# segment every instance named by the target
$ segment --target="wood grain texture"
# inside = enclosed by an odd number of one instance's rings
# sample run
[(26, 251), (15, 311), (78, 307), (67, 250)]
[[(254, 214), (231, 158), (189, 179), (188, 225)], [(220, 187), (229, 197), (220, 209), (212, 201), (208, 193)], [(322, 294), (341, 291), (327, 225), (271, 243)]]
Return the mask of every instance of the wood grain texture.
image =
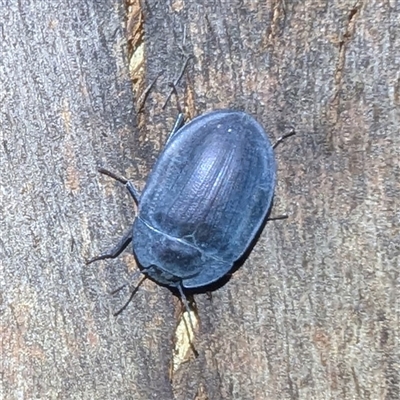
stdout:
[[(399, 301), (400, 199), (400, 57), (400, 6), (398, 2), (304, 1), (177, 1), (151, 0), (133, 3), (134, 17), (129, 19), (126, 5), (118, 1), (15, 2), (0, 0), (0, 203), (0, 301), (1, 369), (0, 398), (205, 400), (210, 399), (398, 399), (400, 395), (400, 306)], [(178, 86), (179, 100), (189, 118), (215, 108), (233, 108), (251, 113), (274, 139), (295, 126), (298, 135), (277, 148), (278, 180), (273, 214), (288, 213), (289, 220), (268, 222), (248, 259), (225, 285), (210, 295), (195, 295), (199, 324), (194, 341), (199, 357), (191, 355), (171, 374), (175, 332), (182, 304), (168, 290), (146, 280), (125, 312), (116, 319), (113, 315), (129, 294), (126, 290), (109, 297), (109, 292), (125, 282), (136, 268), (134, 258), (127, 252), (117, 260), (85, 266), (85, 260), (108, 248), (118, 240), (134, 219), (134, 206), (123, 187), (96, 172), (99, 166), (127, 175), (141, 188), (176, 116), (176, 99), (172, 97), (163, 111), (162, 106), (169, 93), (168, 83), (177, 77), (188, 55), (194, 55)], [(128, 71), (133, 55), (144, 44), (144, 63), (135, 69), (134, 90)], [(141, 94), (160, 72), (137, 117)]]

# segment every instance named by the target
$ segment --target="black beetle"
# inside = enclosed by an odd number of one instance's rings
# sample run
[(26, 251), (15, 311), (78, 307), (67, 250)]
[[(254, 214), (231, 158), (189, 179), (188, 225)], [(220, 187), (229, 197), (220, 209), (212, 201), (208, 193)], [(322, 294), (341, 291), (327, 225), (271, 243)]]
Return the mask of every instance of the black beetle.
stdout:
[(138, 205), (138, 214), (130, 231), (112, 252), (92, 259), (87, 263), (106, 258), (116, 258), (132, 241), (134, 253), (143, 273), (160, 284), (178, 289), (186, 303), (183, 293), (183, 289), (197, 289), (212, 284), (226, 275), (251, 244), (264, 221), (271, 205), (275, 188), (276, 168), (273, 149), (278, 142), (294, 132), (283, 137), (272, 146), (263, 128), (249, 115), (243, 112), (228, 110), (220, 110), (203, 114), (183, 126), (183, 115), (179, 114), (178, 118), (165, 146), (154, 167), (141, 195), (132, 183), (105, 170), (101, 171), (124, 183)]

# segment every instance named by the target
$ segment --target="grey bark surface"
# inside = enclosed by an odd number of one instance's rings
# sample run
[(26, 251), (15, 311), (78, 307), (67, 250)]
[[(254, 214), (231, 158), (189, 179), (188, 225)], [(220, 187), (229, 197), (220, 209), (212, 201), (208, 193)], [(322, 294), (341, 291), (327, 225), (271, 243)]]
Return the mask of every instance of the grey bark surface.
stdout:
[[(16, 2), (0, 0), (0, 207), (0, 306), (1, 364), (0, 399), (198, 399), (400, 399), (400, 306), (399, 302), (400, 206), (400, 74), (400, 4), (396, 2), (307, 1), (303, 2), (220, 1), (188, 2), (143, 1), (134, 3), (140, 10), (145, 55), (140, 92), (133, 90), (128, 68), (137, 47), (128, 43), (133, 23), (126, 34), (127, 6), (119, 1)], [(273, 139), (295, 127), (297, 135), (277, 148), (278, 182), (272, 215), (287, 213), (289, 220), (268, 222), (248, 259), (226, 284), (211, 294), (195, 295), (199, 323), (194, 341), (199, 357), (188, 351), (187, 359), (172, 372), (175, 330), (182, 310), (179, 300), (168, 290), (146, 280), (129, 306), (118, 318), (113, 316), (129, 295), (128, 289), (110, 297), (109, 292), (126, 282), (137, 268), (130, 250), (117, 259), (86, 266), (85, 260), (112, 247), (129, 227), (135, 216), (134, 203), (121, 185), (97, 173), (100, 166), (129, 177), (141, 188), (167, 137), (177, 111), (174, 96), (163, 111), (162, 106), (169, 93), (168, 83), (177, 77), (188, 55), (193, 55), (178, 87), (179, 101), (189, 118), (216, 108), (231, 108), (251, 112)], [(161, 73), (138, 114), (139, 99), (145, 88)]]

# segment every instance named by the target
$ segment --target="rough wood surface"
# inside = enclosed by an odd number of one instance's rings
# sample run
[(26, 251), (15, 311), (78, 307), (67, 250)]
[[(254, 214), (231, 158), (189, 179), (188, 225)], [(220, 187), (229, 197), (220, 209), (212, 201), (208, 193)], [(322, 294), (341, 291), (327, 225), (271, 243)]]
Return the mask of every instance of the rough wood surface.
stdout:
[[(116, 0), (51, 2), (34, 0), (25, 2), (0, 0), (0, 206), (0, 302), (1, 368), (0, 397), (6, 399), (156, 399), (160, 400), (279, 399), (400, 399), (400, 306), (399, 302), (400, 206), (400, 56), (400, 3), (393, 1), (221, 1), (136, 1), (128, 5)], [(124, 174), (142, 187), (176, 115), (176, 100), (173, 96), (163, 111), (162, 106), (169, 93), (168, 82), (176, 79), (188, 55), (193, 55), (178, 87), (180, 102), (189, 117), (217, 108), (234, 108), (251, 112), (275, 139), (295, 126), (298, 135), (276, 149), (279, 177), (273, 214), (288, 213), (289, 220), (269, 222), (246, 262), (225, 285), (210, 296), (201, 293), (195, 297), (199, 320), (194, 341), (199, 356), (195, 359), (191, 351), (172, 373), (175, 332), (181, 313), (181, 302), (166, 289), (145, 280), (128, 309), (116, 319), (113, 314), (129, 295), (127, 289), (112, 297), (108, 293), (126, 281), (136, 268), (134, 258), (128, 252), (116, 260), (85, 266), (85, 260), (114, 245), (133, 220), (135, 211), (131, 199), (120, 185), (96, 173), (99, 166)], [(146, 98), (146, 87), (162, 72)]]

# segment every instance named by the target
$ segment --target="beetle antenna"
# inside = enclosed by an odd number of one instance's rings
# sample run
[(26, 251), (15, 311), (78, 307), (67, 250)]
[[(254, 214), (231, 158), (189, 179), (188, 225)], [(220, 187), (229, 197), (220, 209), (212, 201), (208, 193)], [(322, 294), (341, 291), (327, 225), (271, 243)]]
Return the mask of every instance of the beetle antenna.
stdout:
[[(133, 290), (132, 290), (130, 295), (128, 299), (125, 303), (118, 311), (113, 314), (115, 317), (119, 315), (126, 309), (141, 285), (147, 278), (145, 274), (142, 278)], [(121, 290), (121, 289), (127, 285), (125, 282), (125, 284), (110, 293), (114, 294)], [(140, 275), (141, 271), (138, 271), (134, 274), (133, 275), (132, 280), (137, 277), (137, 276), (139, 272)]]
[(187, 325), (185, 323), (187, 330), (190, 346), (196, 358), (197, 356), (198, 358), (198, 353), (193, 344), (191, 336), (195, 337), (194, 336), (194, 325), (191, 316), (191, 310), (186, 296), (184, 293), (183, 288), (181, 283), (179, 283), (178, 286), (179, 293), (185, 308), (186, 313), (187, 312), (189, 320), (190, 330), (189, 330)]
[(276, 148), (278, 144), (279, 144), (286, 139), (296, 134), (296, 133), (293, 127), (289, 133), (282, 136), (278, 138), (274, 145), (271, 147), (274, 149)]
[(138, 276), (142, 274), (143, 273), (139, 270), (138, 270), (134, 272), (129, 279), (129, 282), (126, 282), (117, 288), (110, 292), (110, 295), (114, 295), (120, 291), (124, 288), (129, 284), (130, 285)]

